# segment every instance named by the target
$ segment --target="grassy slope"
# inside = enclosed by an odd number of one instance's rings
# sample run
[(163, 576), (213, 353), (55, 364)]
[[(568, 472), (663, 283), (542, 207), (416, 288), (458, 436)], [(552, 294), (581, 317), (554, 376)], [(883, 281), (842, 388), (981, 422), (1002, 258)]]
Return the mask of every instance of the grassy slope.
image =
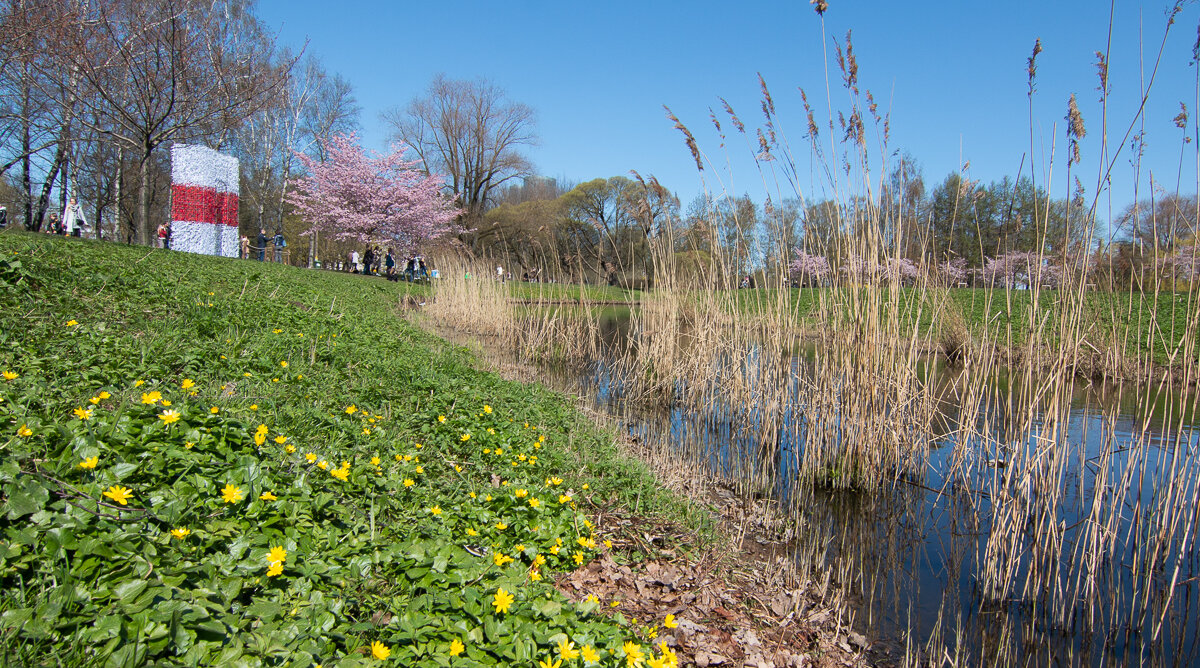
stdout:
[[(590, 527), (574, 502), (641, 504), (682, 518), (689, 510), (658, 490), (646, 469), (617, 456), (610, 439), (583, 422), (565, 401), (539, 388), (510, 383), (475, 369), (468, 354), (407, 326), (396, 314), (406, 287), (376, 279), (107, 244), (9, 233), (0, 235), (0, 370), (17, 376), (0, 382), (0, 663), (7, 665), (313, 665), (353, 665), (373, 661), (369, 642), (385, 643), (395, 665), (531, 665), (563, 638), (598, 649), (602, 666), (623, 663), (623, 642), (646, 643), (648, 629), (590, 613), (595, 604), (573, 604), (530, 574), (570, 570), (601, 552), (606, 527)], [(282, 574), (268, 577), (269, 549), (286, 548)], [(516, 596), (508, 613), (497, 613), (492, 601), (501, 587)], [(132, 490), (126, 506), (102, 495), (114, 484)], [(242, 498), (226, 503), (221, 492), (234, 487)], [(160, 418), (170, 409), (182, 415), (174, 424)], [(168, 532), (181, 527), (192, 532), (180, 540)], [(466, 651), (451, 658), (454, 640)], [(78, 466), (95, 456), (94, 470)]]

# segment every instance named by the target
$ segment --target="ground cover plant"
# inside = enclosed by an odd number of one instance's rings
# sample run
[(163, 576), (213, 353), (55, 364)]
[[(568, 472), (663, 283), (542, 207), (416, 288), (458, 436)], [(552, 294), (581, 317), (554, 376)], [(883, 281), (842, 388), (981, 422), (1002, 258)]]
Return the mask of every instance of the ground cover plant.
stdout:
[(573, 570), (607, 551), (605, 528), (591, 524), (578, 503), (589, 496), (671, 507), (645, 470), (613, 456), (610, 445), (558, 397), (534, 387), (513, 384), (474, 369), (467, 353), (411, 328), (398, 316), (409, 288), (377, 279), (11, 232), (0, 236), (0, 496), (0, 662), (9, 665), (356, 665), (386, 662), (404, 666), (563, 665), (676, 665), (673, 651), (652, 642), (663, 620), (627, 620), (605, 599), (568, 600), (548, 583), (554, 574)]

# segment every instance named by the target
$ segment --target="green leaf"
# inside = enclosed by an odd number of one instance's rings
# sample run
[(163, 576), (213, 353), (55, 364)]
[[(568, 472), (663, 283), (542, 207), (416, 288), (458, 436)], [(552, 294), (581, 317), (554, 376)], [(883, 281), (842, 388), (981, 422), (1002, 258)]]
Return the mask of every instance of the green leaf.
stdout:
[(144, 580), (138, 579), (136, 580), (127, 580), (117, 585), (113, 590), (113, 596), (122, 603), (127, 604), (131, 602), (147, 588), (148, 582)]

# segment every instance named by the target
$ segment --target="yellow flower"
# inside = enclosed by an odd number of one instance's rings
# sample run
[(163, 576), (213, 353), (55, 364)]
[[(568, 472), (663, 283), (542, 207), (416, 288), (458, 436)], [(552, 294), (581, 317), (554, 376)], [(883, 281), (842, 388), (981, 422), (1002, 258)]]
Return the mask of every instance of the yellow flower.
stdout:
[(111, 397), (109, 393), (105, 391), (101, 391), (97, 396), (102, 400), (105, 400)]
[(132, 497), (132, 492), (129, 488), (125, 488), (119, 485), (114, 485), (104, 492), (103, 496), (107, 497), (123, 506), (127, 505), (127, 500)]
[(593, 593), (591, 593), (585, 598), (585, 602), (598, 604), (599, 600), (597, 596)]
[(73, 319), (70, 319), (66, 324), (66, 326), (71, 327), (78, 325), (77, 321)]
[(550, 658), (538, 661), (538, 668), (561, 668), (562, 664), (562, 659), (556, 660), (558, 661), (551, 662)]
[(285, 447), (285, 451), (288, 453), (294, 453), (296, 450), (295, 446), (291, 444), (287, 444)]
[(424, 470), (422, 466), (416, 466), (414, 470), (416, 474), (423, 474)]
[(26, 424), (22, 424), (17, 432), (19, 436), (24, 437), (32, 436), (33, 432)]
[(19, 377), (19, 374), (11, 371), (6, 370), (2, 374), (5, 380), (10, 381), (15, 379)]
[(565, 494), (559, 495), (558, 501), (561, 505), (567, 503), (571, 501), (571, 497)]
[(462, 467), (459, 465), (455, 465), (455, 467), (454, 467), (456, 472), (462, 472)]
[(228, 483), (222, 490), (222, 500), (226, 503), (234, 503), (240, 501), (244, 496), (243, 491), (238, 487)]
[(185, 390), (190, 389), (196, 385), (193, 380), (185, 377), (181, 384), (181, 388)]
[(558, 642), (558, 649), (560, 657), (564, 660), (570, 661), (576, 658), (580, 655), (580, 651), (575, 648), (573, 643), (564, 638)]
[(214, 414), (218, 414), (220, 409), (219, 408), (214, 406), (210, 408), (210, 413), (216, 415)]
[(330, 470), (330, 474), (334, 477), (342, 481), (347, 481), (349, 472), (349, 470), (345, 468)]
[(531, 568), (529, 575), (531, 581), (541, 581), (542, 577), (538, 568), (536, 566)]
[(272, 331), (273, 334), (278, 334), (282, 333), (283, 330), (278, 328), (274, 329)]
[(449, 655), (453, 657), (453, 656), (457, 656), (463, 653), (465, 649), (464, 645), (459, 638), (455, 638), (452, 642), (449, 649)]
[(670, 666), (670, 668), (675, 668), (678, 664), (678, 658), (675, 652), (667, 645), (666, 640), (660, 643), (659, 648), (663, 658), (666, 662), (663, 666)]
[(164, 407), (169, 407), (171, 406), (171, 402), (167, 400), (163, 400), (160, 404)]
[(280, 562), (285, 561), (288, 553), (286, 549), (281, 546), (273, 546), (265, 557), (268, 562)]
[(371, 652), (373, 657), (379, 660), (385, 660), (391, 655), (391, 650), (384, 644), (378, 641), (373, 641), (371, 647)]
[(370, 435), (371, 433), (370, 429), (368, 428), (363, 428), (362, 430), (362, 434), (365, 435)]
[(471, 437), (472, 436), (468, 433), (464, 433), (461, 437), (461, 441), (468, 441)]
[(273, 501), (278, 499), (272, 492), (267, 491), (262, 493), (259, 498), (260, 500)]
[(317, 463), (317, 466), (323, 470), (326, 470), (328, 467), (328, 463), (326, 460), (322, 460)]
[(245, 377), (251, 377), (252, 374), (249, 372), (244, 372), (243, 375)]
[(519, 488), (514, 491), (516, 498), (522, 498), (526, 497), (528, 493), (526, 489), (522, 488)]
[(170, 531), (170, 535), (177, 539), (181, 540), (191, 533), (191, 529), (181, 527), (180, 528), (176, 528)]
[(577, 565), (581, 565), (584, 560), (584, 555), (580, 552), (576, 551), (572, 556), (573, 559)]
[(473, 528), (467, 528), (466, 531), (467, 536), (474, 537), (478, 536), (479, 532)]
[(441, 515), (442, 511), (439, 506), (436, 505), (429, 508), (429, 512), (434, 515)]
[(145, 381), (141, 379), (136, 379), (134, 385), (136, 387), (140, 387), (144, 385)]
[(540, 504), (540, 500), (536, 498), (531, 498), (529, 501), (529, 505), (533, 508), (537, 508)]
[(373, 456), (370, 460), (371, 464), (377, 466), (379, 465), (381, 460), (378, 456)]
[(178, 421), (180, 418), (180, 412), (173, 410), (166, 410), (158, 416), (163, 423), (168, 425)]
[(345, 408), (345, 413), (349, 415), (353, 415), (357, 410), (357, 408), (353, 403)]
[(249, 410), (253, 411), (257, 411), (259, 407), (258, 408), (257, 404), (253, 404), (249, 406)]
[(282, 574), (283, 568), (283, 564), (280, 560), (275, 562), (270, 562), (268, 565), (268, 569), (266, 573), (267, 577), (274, 577)]
[(317, 456), (313, 453), (307, 453), (305, 456), (306, 460), (310, 463), (314, 462), (317, 460)]
[(493, 557), (494, 565), (502, 567), (507, 563), (508, 563), (514, 560), (501, 552), (494, 552)]
[(534, 557), (533, 564), (535, 567), (539, 567), (545, 564), (546, 562), (544, 555), (539, 554)]
[(278, 444), (282, 445), (282, 444), (286, 443), (288, 437), (284, 435), (278, 435), (272, 440)]
[(443, 415), (439, 415), (437, 419), (439, 423), (445, 423), (447, 418)]
[(499, 588), (494, 596), (494, 599), (492, 603), (495, 609), (495, 613), (507, 613), (514, 600), (513, 595), (509, 593), (502, 588)]
[(153, 391), (151, 392), (142, 394), (141, 402), (144, 404), (153, 405), (158, 403), (162, 398), (161, 393), (157, 391)]
[(97, 405), (100, 401), (99, 397), (95, 396), (89, 399), (89, 402), (93, 405)]
[(500, 522), (495, 525), (496, 529), (501, 531), (506, 530), (508, 526), (506, 523)]
[(280, 364), (281, 368), (286, 368), (288, 367), (288, 363), (286, 360), (282, 360), (279, 364)]
[(581, 654), (584, 661), (590, 663), (594, 663), (598, 662), (600, 658), (598, 653), (591, 645), (586, 645), (581, 648)]
[(194, 447), (195, 443), (189, 441), (184, 444), (185, 449), (191, 449)]
[(78, 464), (78, 467), (84, 469), (95, 469), (98, 464), (98, 456), (93, 456), (93, 457), (85, 459)]
[(410, 478), (406, 478), (402, 481), (405, 487), (410, 487), (414, 485), (416, 483)]
[(78, 419), (82, 421), (88, 420), (92, 417), (93, 413), (93, 409), (76, 408), (73, 412)]
[(637, 665), (644, 660), (644, 653), (638, 644), (631, 641), (626, 641), (622, 647), (625, 653), (626, 659), (626, 665), (631, 667)]
[(488, 414), (492, 413), (492, 409), (490, 405), (489, 405), (484, 404), (484, 412)]

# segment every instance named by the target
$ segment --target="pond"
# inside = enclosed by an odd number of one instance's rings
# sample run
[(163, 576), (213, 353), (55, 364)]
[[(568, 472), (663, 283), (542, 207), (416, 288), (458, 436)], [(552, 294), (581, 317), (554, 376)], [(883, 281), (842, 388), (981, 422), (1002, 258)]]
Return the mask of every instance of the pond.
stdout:
[[(678, 381), (673, 397), (648, 409), (631, 400), (629, 373), (619, 353), (639, 343), (630, 308), (605, 308), (592, 326), (601, 354), (583, 363), (544, 369), (558, 389), (588, 397), (600, 409), (620, 418), (629, 434), (659, 449), (699, 459), (711, 473), (736, 480), (750, 470), (769, 472), (769, 492), (789, 511), (795, 537), (789, 544), (794, 559), (811, 578), (829, 570), (849, 597), (854, 626), (903, 655), (920, 654), (957, 663), (1088, 664), (1094, 665), (1191, 664), (1200, 662), (1200, 555), (1196, 545), (1200, 475), (1200, 437), (1196, 395), (1170, 386), (1073, 384), (1049, 399), (1041, 395), (1045, 377), (993, 368), (971, 398), (961, 396), (967, 373), (929, 355), (918, 364), (919, 381), (936, 401), (936, 418), (923, 428), (927, 450), (919, 457), (920, 469), (869, 489), (836, 489), (799, 478), (797, 465), (813, 438), (813, 412), (801, 390), (825, 353), (812, 343), (797, 347), (787, 362), (792, 384), (781, 407), (747, 405), (718, 391), (721, 380), (715, 375), (701, 402), (688, 401)], [(751, 349), (737, 364), (747, 367), (763, 364), (762, 353)]]

